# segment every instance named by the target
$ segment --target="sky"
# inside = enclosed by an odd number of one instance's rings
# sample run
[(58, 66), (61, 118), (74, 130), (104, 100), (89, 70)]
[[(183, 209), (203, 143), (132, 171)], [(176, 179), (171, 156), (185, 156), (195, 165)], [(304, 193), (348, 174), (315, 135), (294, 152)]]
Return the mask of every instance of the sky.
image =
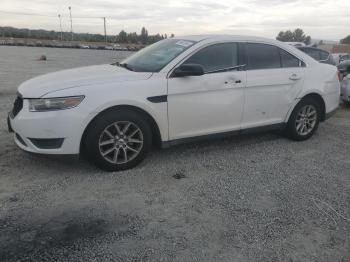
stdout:
[[(161, 33), (180, 35), (199, 34), (236, 34), (262, 36), (271, 38), (275, 38), (279, 31), (298, 28), (302, 28), (307, 34), (316, 39), (333, 40), (339, 40), (350, 34), (350, 0), (219, 0), (98, 0), (1, 0), (0, 11), (0, 26), (12, 26), (22, 28), (60, 30), (58, 14), (61, 14), (63, 31), (70, 31), (69, 12), (68, 7), (72, 6), (73, 32), (103, 33), (103, 21), (101, 17), (106, 17), (108, 34), (117, 34), (123, 29), (128, 32), (140, 32), (143, 25), (147, 28), (150, 34)], [(28, 15), (34, 14), (39, 16)]]

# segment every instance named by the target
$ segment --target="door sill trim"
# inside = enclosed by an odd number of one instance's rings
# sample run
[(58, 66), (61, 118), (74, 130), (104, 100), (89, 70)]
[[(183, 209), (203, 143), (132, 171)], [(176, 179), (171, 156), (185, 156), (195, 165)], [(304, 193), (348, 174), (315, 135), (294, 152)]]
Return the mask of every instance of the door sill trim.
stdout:
[(282, 130), (286, 127), (286, 123), (277, 123), (279, 124), (274, 124), (256, 127), (244, 129), (225, 132), (199, 136), (184, 138), (167, 141), (162, 142), (161, 147), (164, 148), (169, 148), (169, 147), (187, 143), (191, 143), (199, 141), (218, 139), (244, 134), (250, 134), (269, 131), (278, 130)]

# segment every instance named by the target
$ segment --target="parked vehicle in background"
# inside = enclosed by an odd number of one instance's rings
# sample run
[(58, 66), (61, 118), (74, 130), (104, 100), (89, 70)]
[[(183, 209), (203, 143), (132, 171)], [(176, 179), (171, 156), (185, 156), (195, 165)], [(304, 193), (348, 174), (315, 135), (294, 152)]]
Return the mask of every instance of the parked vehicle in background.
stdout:
[(344, 54), (346, 55), (341, 55), (339, 61), (340, 63), (344, 61), (350, 60), (350, 54)]
[(336, 65), (337, 65), (341, 62), (340, 61), (342, 55), (346, 55), (346, 53), (331, 53), (332, 56), (334, 61), (335, 61)]
[(350, 104), (350, 60), (345, 60), (347, 61), (344, 61), (338, 65), (338, 69), (341, 74), (341, 80), (342, 78), (341, 85), (341, 98), (344, 103), (349, 104)]
[(205, 35), (165, 39), (145, 48), (119, 63), (72, 69), (40, 76), (21, 84), (18, 90), (18, 95), (8, 119), (9, 130), (13, 130), (15, 143), (24, 150), (36, 153), (49, 154), (82, 154), (101, 168), (108, 171), (122, 170), (134, 167), (144, 159), (153, 144), (165, 147), (204, 138), (218, 137), (255, 131), (280, 129), (285, 131), (289, 138), (299, 141), (309, 139), (317, 129), (320, 122), (324, 121), (334, 113), (339, 103), (340, 87), (336, 67), (319, 63), (309, 56), (288, 44), (263, 38), (240, 36), (209, 36)]
[(84, 49), (90, 49), (90, 46), (86, 45), (81, 45), (83, 44), (79, 45), (79, 48)]
[(336, 64), (332, 55), (328, 52), (324, 50), (318, 48), (310, 47), (297, 47), (297, 48), (310, 56), (319, 62), (328, 64), (332, 65), (336, 65)]
[(302, 42), (285, 42), (285, 43), (295, 47), (302, 47), (306, 46), (306, 44)]
[(343, 77), (348, 74), (348, 70), (347, 70), (350, 65), (350, 60), (348, 60), (341, 62), (337, 67), (339, 72), (340, 72), (342, 77)]

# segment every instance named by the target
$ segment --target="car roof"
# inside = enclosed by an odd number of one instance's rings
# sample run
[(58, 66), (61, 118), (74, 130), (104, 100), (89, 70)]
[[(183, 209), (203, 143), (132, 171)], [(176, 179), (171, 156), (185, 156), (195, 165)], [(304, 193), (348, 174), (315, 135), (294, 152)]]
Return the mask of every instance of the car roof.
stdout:
[(186, 36), (179, 36), (174, 38), (184, 40), (193, 41), (197, 42), (205, 40), (213, 40), (211, 41), (220, 40), (227, 40), (246, 41), (252, 41), (277, 42), (276, 40), (260, 37), (251, 36), (239, 35), (190, 35)]

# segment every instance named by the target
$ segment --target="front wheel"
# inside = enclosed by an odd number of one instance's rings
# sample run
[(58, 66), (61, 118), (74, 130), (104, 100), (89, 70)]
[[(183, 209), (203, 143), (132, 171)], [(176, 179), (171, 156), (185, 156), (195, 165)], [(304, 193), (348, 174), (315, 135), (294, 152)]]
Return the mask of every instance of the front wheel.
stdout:
[(134, 167), (140, 163), (146, 156), (152, 144), (152, 134), (148, 123), (141, 115), (136, 112), (127, 110), (117, 111), (119, 110), (113, 110), (104, 113), (96, 119), (90, 124), (84, 141), (85, 147), (85, 153), (89, 160), (105, 171), (116, 171), (129, 169)]
[(287, 125), (287, 135), (292, 139), (298, 141), (302, 141), (310, 138), (314, 133), (317, 129), (319, 124), (321, 112), (319, 103), (318, 103), (313, 99), (304, 99), (296, 106), (291, 115)]

